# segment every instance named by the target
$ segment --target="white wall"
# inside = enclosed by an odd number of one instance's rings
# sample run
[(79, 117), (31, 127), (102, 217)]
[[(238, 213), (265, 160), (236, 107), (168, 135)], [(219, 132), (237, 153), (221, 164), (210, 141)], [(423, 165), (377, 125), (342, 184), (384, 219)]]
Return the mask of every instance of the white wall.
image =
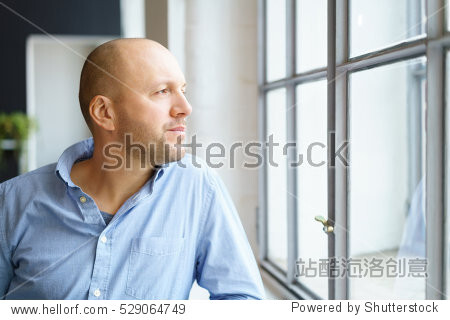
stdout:
[(27, 43), (27, 113), (36, 119), (39, 129), (31, 135), (28, 143), (27, 166), (24, 170), (32, 170), (44, 165), (57, 161), (62, 152), (69, 146), (74, 143), (90, 136), (90, 133), (81, 114), (78, 98), (79, 78), (85, 58), (93, 48), (107, 40), (106, 38), (92, 37), (61, 36), (56, 39), (41, 35), (33, 35), (28, 38)]
[[(258, 175), (257, 170), (242, 169), (242, 148), (236, 150), (235, 169), (229, 169), (229, 152), (231, 144), (237, 142), (258, 141), (257, 115), (257, 0), (240, 1), (236, 0), (168, 0), (168, 47), (175, 56), (185, 74), (188, 85), (187, 96), (193, 108), (193, 113), (189, 116), (186, 142), (190, 142), (193, 135), (197, 135), (197, 141), (204, 145), (198, 153), (200, 157), (205, 158), (206, 145), (213, 142), (223, 143), (227, 151), (224, 166), (217, 170), (223, 179), (234, 202), (255, 255), (257, 257), (256, 210), (258, 196), (257, 191)], [(205, 299), (209, 296), (207, 292), (196, 285), (194, 285), (189, 299)]]
[[(185, 56), (188, 87), (188, 97), (193, 107), (188, 125), (190, 135), (197, 134), (197, 140), (205, 144), (215, 142), (222, 142), (228, 150), (233, 142), (257, 141), (257, 5), (257, 0), (240, 1), (236, 0), (186, 0)], [(234, 201), (255, 254), (257, 253), (256, 218), (258, 171), (242, 168), (242, 149), (236, 149), (236, 169), (230, 169), (228, 164), (217, 170), (221, 175)]]
[(145, 37), (145, 0), (120, 0), (121, 22), (121, 30), (123, 38), (141, 38)]

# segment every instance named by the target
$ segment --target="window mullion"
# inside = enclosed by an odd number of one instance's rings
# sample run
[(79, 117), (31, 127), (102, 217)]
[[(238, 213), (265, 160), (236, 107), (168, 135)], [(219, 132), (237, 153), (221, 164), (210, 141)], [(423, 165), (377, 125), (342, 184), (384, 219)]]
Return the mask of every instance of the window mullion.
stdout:
[[(444, 231), (444, 147), (444, 54), (442, 46), (427, 45), (427, 104), (426, 127), (426, 216), (426, 251), (428, 262), (428, 277), (426, 281), (426, 299), (443, 299), (443, 281)], [(442, 37), (444, 30), (444, 0), (428, 0), (427, 5), (427, 38), (434, 39)]]
[[(296, 176), (295, 168), (289, 165), (295, 158), (296, 148), (288, 148), (287, 157), (287, 205), (287, 229), (288, 233), (287, 237), (288, 245), (288, 266), (287, 281), (289, 285), (295, 281), (295, 268), (298, 251), (297, 246), (297, 216), (296, 209), (297, 205)], [(295, 0), (286, 0), (286, 69), (288, 78), (292, 78), (295, 73)], [(287, 85), (286, 92), (287, 95), (286, 100), (287, 142), (295, 142), (295, 88), (292, 83)]]
[[(327, 17), (327, 73), (327, 118), (328, 156), (327, 166), (328, 176), (327, 180), (328, 196), (328, 208), (327, 219), (331, 225), (335, 225), (335, 171), (330, 160), (334, 157), (334, 138), (330, 139), (332, 132), (334, 135), (335, 129), (335, 104), (336, 98), (335, 94), (336, 56), (336, 4), (335, 0), (328, 0), (327, 7), (328, 12)], [(328, 257), (334, 260), (335, 254), (335, 236), (334, 232), (328, 234)], [(329, 276), (328, 287), (329, 295), (328, 297), (330, 300), (335, 299), (335, 279)]]
[[(266, 120), (265, 93), (262, 89), (266, 78), (266, 0), (258, 0), (258, 42), (259, 46), (258, 55), (258, 83), (259, 85), (258, 100), (259, 137), (260, 141), (265, 141), (266, 133)], [(267, 241), (268, 237), (267, 228), (267, 188), (266, 151), (264, 148), (262, 155), (264, 159), (263, 164), (259, 170), (259, 175), (258, 192), (259, 196), (258, 201), (257, 233), (258, 233), (259, 256), (260, 262), (267, 258)]]
[[(334, 158), (335, 164), (335, 224), (340, 227), (335, 228), (335, 255), (339, 258), (348, 258), (347, 246), (348, 236), (347, 211), (347, 165)], [(344, 71), (337, 71), (335, 77), (335, 127), (335, 145), (338, 149), (348, 141), (347, 126), (348, 119), (347, 116), (347, 90), (348, 92), (347, 73)], [(337, 0), (336, 5), (336, 65), (342, 65), (347, 61), (348, 55), (348, 0)], [(348, 299), (348, 283), (346, 277), (335, 278), (335, 299)], [(345, 152), (345, 159), (348, 159), (347, 152)], [(343, 271), (341, 267), (340, 272)]]

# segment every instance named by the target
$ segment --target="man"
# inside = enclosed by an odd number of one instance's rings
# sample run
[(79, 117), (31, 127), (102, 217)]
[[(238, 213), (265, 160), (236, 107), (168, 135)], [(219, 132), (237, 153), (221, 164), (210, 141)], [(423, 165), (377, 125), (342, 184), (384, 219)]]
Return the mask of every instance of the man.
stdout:
[(184, 137), (185, 121), (192, 109), (185, 97), (185, 79), (174, 57), (161, 44), (145, 39), (120, 39), (108, 42), (95, 49), (87, 58), (81, 74), (79, 98), (82, 112), (94, 137), (67, 148), (57, 162), (43, 167), (0, 184), (0, 297), (7, 299), (187, 299), (194, 280), (209, 291), (211, 299), (263, 299), (264, 292), (257, 266), (234, 205), (221, 179), (199, 159), (200, 167), (193, 165), (195, 158), (179, 146)]

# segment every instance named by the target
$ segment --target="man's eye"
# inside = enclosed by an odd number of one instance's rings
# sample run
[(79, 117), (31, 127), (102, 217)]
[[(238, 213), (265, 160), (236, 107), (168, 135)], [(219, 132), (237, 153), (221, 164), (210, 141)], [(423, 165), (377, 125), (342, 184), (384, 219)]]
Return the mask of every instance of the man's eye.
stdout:
[(170, 91), (167, 89), (163, 89), (157, 92), (159, 94), (166, 94)]

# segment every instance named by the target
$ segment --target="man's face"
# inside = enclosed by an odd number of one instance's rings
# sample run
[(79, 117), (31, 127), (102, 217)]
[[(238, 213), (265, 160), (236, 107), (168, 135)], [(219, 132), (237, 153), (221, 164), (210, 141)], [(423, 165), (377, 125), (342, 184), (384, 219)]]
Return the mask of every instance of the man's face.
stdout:
[[(126, 51), (127, 60), (124, 65), (123, 76), (119, 79), (127, 85), (121, 85), (119, 96), (114, 103), (114, 108), (117, 114), (118, 138), (125, 143), (125, 134), (130, 134), (133, 143), (139, 142), (146, 147), (146, 160), (158, 165), (179, 160), (184, 156), (185, 152), (184, 148), (174, 146), (183, 142), (185, 137), (184, 129), (186, 125), (185, 118), (191, 113), (192, 109), (185, 97), (185, 79), (174, 57), (164, 49), (150, 45), (140, 43)], [(127, 152), (127, 155), (132, 155), (133, 159), (141, 156), (135, 147), (132, 153)], [(173, 130), (180, 126), (182, 131)]]

